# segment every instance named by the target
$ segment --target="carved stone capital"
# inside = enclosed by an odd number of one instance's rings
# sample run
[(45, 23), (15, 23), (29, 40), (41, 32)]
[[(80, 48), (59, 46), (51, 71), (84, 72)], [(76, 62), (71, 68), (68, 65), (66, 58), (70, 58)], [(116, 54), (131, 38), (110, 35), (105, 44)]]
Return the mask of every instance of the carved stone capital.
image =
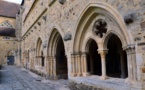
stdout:
[(98, 50), (99, 55), (100, 53), (101, 58), (105, 58), (107, 53), (108, 53), (108, 50)]
[(82, 55), (87, 55), (89, 53), (87, 52), (82, 52)]
[(41, 56), (36, 56), (36, 58), (41, 58)]
[(130, 54), (135, 53), (135, 44), (131, 44), (133, 45), (129, 45), (123, 50), (126, 50), (127, 54)]

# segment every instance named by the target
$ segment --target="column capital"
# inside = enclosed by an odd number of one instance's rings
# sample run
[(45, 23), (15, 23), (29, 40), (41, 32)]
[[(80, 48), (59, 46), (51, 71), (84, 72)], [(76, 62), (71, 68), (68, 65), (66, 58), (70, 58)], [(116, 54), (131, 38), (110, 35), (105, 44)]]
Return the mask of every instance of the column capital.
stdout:
[(76, 56), (73, 54), (71, 54), (71, 57), (74, 58)]
[(88, 53), (89, 52), (82, 52), (81, 56), (86, 57)]
[(50, 55), (45, 57), (49, 58), (53, 58), (57, 56)]
[(45, 56), (46, 61), (50, 60), (49, 59), (49, 56)]
[(36, 56), (36, 58), (41, 58), (41, 56)]
[(127, 54), (130, 54), (135, 53), (135, 45), (133, 44), (134, 45), (129, 45), (123, 50), (126, 50)]
[(56, 56), (53, 56), (51, 57), (54, 62), (56, 60)]
[(45, 56), (46, 58), (47, 60), (49, 56)]
[(83, 53), (80, 51), (76, 52), (71, 53), (71, 55), (81, 55)]
[(50, 61), (51, 60), (51, 56), (47, 56), (47, 61)]
[(135, 49), (135, 44), (130, 44), (128, 45), (123, 47), (123, 50), (134, 49)]
[(108, 52), (108, 50), (98, 50), (98, 52), (101, 56), (101, 57), (105, 58), (105, 57)]
[(81, 54), (85, 55), (89, 53), (87, 52), (82, 52)]

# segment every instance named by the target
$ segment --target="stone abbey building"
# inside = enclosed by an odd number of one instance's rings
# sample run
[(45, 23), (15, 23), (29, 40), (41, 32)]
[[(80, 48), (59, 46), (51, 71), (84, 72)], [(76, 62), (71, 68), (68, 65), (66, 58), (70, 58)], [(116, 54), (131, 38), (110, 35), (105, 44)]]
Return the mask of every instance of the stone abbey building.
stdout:
[(145, 25), (145, 0), (24, 0), (20, 8), (19, 12), (16, 16), (16, 36), (18, 45), (15, 54), (16, 64), (22, 66), (35, 72), (49, 79), (68, 79), (70, 82), (70, 88), (73, 90), (145, 90)]
[(7, 60), (9, 60), (9, 64), (13, 64), (16, 63), (14, 64), (19, 63), (15, 61), (14, 63), (15, 56), (17, 52), (18, 48), (17, 46), (18, 44), (17, 39), (15, 33), (16, 29), (15, 31), (16, 25), (16, 14), (18, 13), (20, 5), (13, 3), (6, 2), (2, 0), (0, 0), (0, 53), (1, 51), (0, 56), (0, 65), (3, 64), (7, 63)]

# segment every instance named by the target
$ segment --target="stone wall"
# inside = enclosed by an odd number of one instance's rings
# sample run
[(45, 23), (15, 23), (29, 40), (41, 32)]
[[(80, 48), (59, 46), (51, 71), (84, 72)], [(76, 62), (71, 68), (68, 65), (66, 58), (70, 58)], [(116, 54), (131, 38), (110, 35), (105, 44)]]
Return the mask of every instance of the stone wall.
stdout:
[[(17, 40), (15, 38), (9, 37), (7, 37), (11, 39), (5, 39), (5, 35), (4, 38), (2, 35), (0, 38), (0, 52), (1, 50), (0, 57), (0, 63), (3, 64), (7, 64), (7, 58), (8, 54), (10, 51), (14, 52), (14, 56), (15, 55), (17, 48)], [(17, 63), (16, 61), (15, 64)]]
[[(57, 0), (42, 0), (40, 1), (34, 1), (32, 2), (28, 1), (24, 4), (25, 8), (25, 9), (21, 18), (22, 18), (22, 38), (21, 36), (22, 62), (23, 66), (25, 66), (27, 62), (28, 64), (29, 62), (30, 69), (33, 69), (47, 74), (50, 66), (48, 61), (49, 61), (48, 55), (50, 52), (50, 50), (48, 50), (49, 43), (49, 39), (52, 39), (51, 34), (52, 35), (54, 30), (57, 29), (63, 39), (69, 34), (70, 36), (71, 34), (71, 39), (64, 41), (65, 51), (66, 57), (67, 55), (68, 69), (68, 76), (71, 77), (72, 72), (72, 61), (71, 54), (75, 54), (81, 52), (79, 51), (86, 52), (82, 50), (86, 47), (85, 46), (86, 42), (90, 37), (96, 40), (100, 50), (104, 49), (103, 45), (103, 41), (106, 36), (107, 38), (107, 34), (103, 34), (103, 38), (102, 39), (98, 38), (98, 36), (93, 33), (92, 34), (93, 21), (94, 23), (97, 18), (102, 18), (106, 20), (108, 20), (109, 27), (108, 34), (112, 31), (113, 32), (117, 32), (119, 36), (124, 39), (121, 39), (122, 43), (122, 48), (127, 51), (130, 55), (129, 59), (131, 60), (132, 63), (129, 62), (128, 66), (131, 71), (130, 76), (131, 75), (135, 75), (135, 79), (139, 82), (144, 80), (145, 75), (142, 71), (142, 70), (145, 66), (144, 62), (145, 58), (144, 51), (145, 46), (144, 41), (145, 40), (144, 35), (144, 27), (145, 17), (144, 13), (145, 11), (144, 0), (123, 0), (119, 1), (113, 0), (67, 0), (63, 3), (59, 3), (59, 1)], [(36, 59), (36, 54), (37, 42), (40, 37), (42, 41), (41, 51), (42, 50), (43, 51), (45, 59), (45, 66), (43, 67), (38, 67), (35, 65), (37, 58)], [(93, 10), (95, 11), (96, 8), (96, 18), (94, 19), (95, 16), (90, 19), (89, 16), (91, 16)], [(80, 46), (77, 47), (77, 41), (79, 44), (79, 38), (83, 38), (80, 41), (81, 42)], [(80, 88), (84, 85), (80, 85), (79, 89)], [(29, 61), (27, 58), (29, 54)], [(132, 67), (137, 69), (135, 69), (134, 68), (132, 72)], [(136, 62), (132, 62), (133, 60)], [(135, 74), (131, 74), (133, 72)], [(93, 8), (96, 7), (95, 9)], [(91, 20), (86, 20), (89, 19)], [(74, 85), (76, 84), (71, 84)]]
[[(7, 60), (7, 56), (10, 51), (14, 51), (15, 54), (17, 50), (17, 39), (14, 37), (4, 36), (0, 36), (0, 53), (1, 51), (0, 56), (0, 64), (6, 64)], [(0, 18), (0, 24), (1, 26), (0, 27), (5, 28), (14, 28), (15, 30), (16, 26), (16, 22), (15, 18), (3, 17), (2, 15)], [(5, 32), (7, 32), (6, 30)], [(15, 63), (16, 65), (16, 62)]]

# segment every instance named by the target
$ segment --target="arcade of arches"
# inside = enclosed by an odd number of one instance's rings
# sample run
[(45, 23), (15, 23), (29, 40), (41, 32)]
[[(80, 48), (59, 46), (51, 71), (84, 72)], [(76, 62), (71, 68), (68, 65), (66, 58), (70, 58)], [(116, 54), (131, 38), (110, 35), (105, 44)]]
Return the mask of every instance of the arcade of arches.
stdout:
[[(122, 49), (122, 45), (120, 40), (115, 34), (110, 37), (110, 38), (107, 45), (108, 50), (106, 51), (104, 51), (98, 52), (98, 47), (96, 41), (92, 39), (87, 43), (89, 43), (88, 52), (84, 53), (81, 54), (81, 53), (74, 55), (72, 53), (72, 57), (73, 63), (72, 62), (73, 67), (72, 72), (74, 76), (77, 75), (76, 72), (78, 75), (82, 75), (84, 73), (87, 73), (87, 75), (96, 75), (100, 76), (104, 74), (104, 76), (114, 77), (121, 78), (127, 78), (128, 76), (128, 71), (127, 60), (127, 56), (126, 52)], [(77, 68), (74, 63), (78, 63), (78, 66), (80, 66), (77, 70)], [(101, 69), (106, 69), (105, 71)], [(104, 62), (105, 60), (106, 62), (106, 63)], [(85, 74), (83, 75), (86, 76)], [(86, 67), (86, 71), (85, 69)]]
[[(80, 53), (82, 52), (72, 54), (72, 76), (81, 76), (94, 75), (103, 76), (101, 75), (112, 77), (123, 78), (127, 78), (128, 76), (127, 56), (126, 52), (122, 49), (122, 44), (119, 38), (114, 34), (109, 38), (107, 45), (108, 50), (103, 52), (104, 53), (98, 51), (98, 46), (95, 40), (91, 39), (88, 42), (88, 52)], [(61, 36), (57, 30), (54, 30), (54, 36), (52, 33), (52, 38), (50, 38), (50, 42), (48, 50), (48, 55), (47, 59), (44, 59), (42, 47), (42, 41), (39, 37), (36, 52), (37, 50), (37, 60), (35, 63), (37, 66), (44, 67), (46, 61), (47, 67), (47, 71), (49, 72), (48, 74), (56, 79), (62, 78), (67, 79), (68, 75), (67, 59), (65, 54), (65, 50), (63, 40)], [(102, 69), (106, 69), (105, 71)], [(106, 59), (103, 61), (101, 60)], [(105, 58), (104, 56), (105, 53)], [(50, 49), (52, 50), (49, 50)]]
[[(91, 35), (95, 37), (96, 38), (89, 39), (86, 44), (79, 44), (85, 46), (85, 50), (84, 52), (80, 50), (80, 51), (72, 53), (71, 56), (71, 76), (75, 77), (76, 76), (85, 76), (83, 77), (94, 75), (100, 76), (101, 79), (106, 79), (110, 77), (118, 78), (122, 78), (126, 79), (127, 78), (131, 79), (136, 80), (136, 76), (132, 76), (137, 74), (135, 70), (129, 70), (132, 68), (129, 68), (129, 63), (133, 63), (129, 60), (134, 56), (134, 48), (127, 48), (125, 51), (123, 48), (123, 43), (121, 38), (120, 40), (120, 36), (116, 35), (116, 33), (108, 33), (107, 32), (107, 22), (102, 19), (98, 19), (98, 20), (94, 22), (94, 28), (97, 30), (92, 30), (92, 33), (96, 33)], [(54, 79), (61, 79), (59, 78), (67, 79), (68, 77), (68, 63), (65, 50), (64, 41), (62, 38), (61, 34), (59, 33), (57, 29), (54, 29), (50, 35), (48, 47), (48, 53), (47, 57), (44, 56), (43, 51), (43, 47), (41, 38), (38, 38), (37, 42), (36, 51), (36, 57), (35, 66), (41, 67), (45, 69), (45, 66), (47, 72), (46, 74), (50, 77)], [(102, 47), (98, 43), (98, 39), (104, 40), (104, 46), (101, 50), (100, 47)], [(87, 36), (87, 34), (91, 32), (89, 31), (85, 31), (84, 36), (81, 37), (83, 37)], [(104, 33), (107, 33), (106, 35), (107, 36), (103, 37)], [(75, 45), (73, 46), (77, 45), (75, 41)], [(129, 71), (131, 73), (128, 75)], [(86, 40), (88, 39), (84, 39), (82, 40)]]
[[(126, 36), (127, 32), (117, 27), (121, 27), (116, 24), (117, 20), (112, 21), (109, 17), (113, 17), (111, 15), (107, 13), (99, 15), (95, 13), (97, 12), (97, 9), (94, 13), (93, 8), (93, 6), (91, 10), (89, 7), (87, 14), (87, 10), (81, 18), (77, 28), (75, 34), (73, 45), (73, 52), (71, 55), (71, 76), (85, 76), (83, 77), (94, 75), (100, 76), (100, 79), (106, 79), (110, 77), (126, 79), (135, 81), (137, 80), (136, 71), (136, 65), (135, 46), (129, 45), (128, 36)], [(111, 26), (112, 23), (117, 26)], [(135, 66), (133, 69), (132, 66), (133, 65)]]
[[(37, 52), (37, 56), (38, 54), (36, 63), (37, 64), (41, 67), (44, 67), (45, 65), (45, 61), (46, 63), (46, 71), (48, 72), (47, 75), (52, 78), (55, 79), (66, 79), (68, 78), (68, 74), (67, 59), (65, 54), (65, 50), (63, 41), (61, 36), (57, 30), (55, 28), (52, 33), (52, 35), (50, 39), (49, 40), (48, 53), (48, 57), (47, 55), (46, 60), (43, 55), (43, 51), (42, 47), (43, 48), (41, 44), (42, 44), (42, 42), (40, 38), (38, 40), (37, 49), (36, 49), (38, 53)], [(40, 52), (41, 50), (41, 54)], [(40, 53), (40, 57), (39, 55)]]
[[(101, 86), (111, 87), (112, 88), (116, 87), (115, 85), (119, 85), (117, 87), (121, 87), (121, 85), (125, 85), (130, 88), (131, 87), (136, 87), (136, 86), (130, 86), (134, 84), (139, 84), (138, 87), (142, 87), (140, 82), (144, 82), (145, 75), (142, 71), (142, 67), (145, 67), (144, 62), (145, 53), (143, 55), (145, 48), (144, 40), (144, 35), (139, 30), (142, 26), (144, 30), (144, 22), (140, 23), (134, 19), (140, 19), (145, 20), (141, 18), (134, 18), (136, 15), (133, 17), (134, 13), (133, 7), (136, 7), (139, 14), (143, 12), (142, 9), (138, 10), (141, 7), (136, 4), (126, 2), (132, 0), (122, 0), (124, 1), (116, 0), (68, 0), (64, 4), (56, 3), (60, 0), (39, 0), (36, 2), (32, 2), (34, 6), (33, 8), (30, 8), (31, 12), (26, 12), (27, 10), (23, 9), (24, 13), (20, 12), (22, 16), (23, 23), (22, 28), (22, 35), (20, 44), (22, 53), (21, 57), (23, 66), (27, 65), (28, 61), (29, 68), (43, 75), (47, 78), (54, 79), (66, 79), (86, 84), (86, 82), (90, 84), (87, 80), (95, 80), (90, 83), (94, 83)], [(116, 81), (121, 81), (121, 83), (113, 85), (112, 84), (113, 81), (118, 82)], [(23, 53), (29, 51), (29, 55), (28, 53), (26, 57)], [(137, 3), (143, 0), (133, 0)], [(134, 5), (130, 8), (126, 7), (132, 4)], [(131, 89), (123, 89), (126, 90), (133, 90)], [(122, 8), (124, 10), (117, 10)], [(141, 39), (143, 43), (140, 44)], [(34, 12), (38, 10), (40, 12)], [(47, 1), (52, 1), (50, 3)], [(36, 14), (36, 16), (32, 16)], [(123, 6), (116, 6), (121, 5)], [(95, 82), (100, 81), (97, 83)], [(57, 7), (54, 6), (57, 5)]]

